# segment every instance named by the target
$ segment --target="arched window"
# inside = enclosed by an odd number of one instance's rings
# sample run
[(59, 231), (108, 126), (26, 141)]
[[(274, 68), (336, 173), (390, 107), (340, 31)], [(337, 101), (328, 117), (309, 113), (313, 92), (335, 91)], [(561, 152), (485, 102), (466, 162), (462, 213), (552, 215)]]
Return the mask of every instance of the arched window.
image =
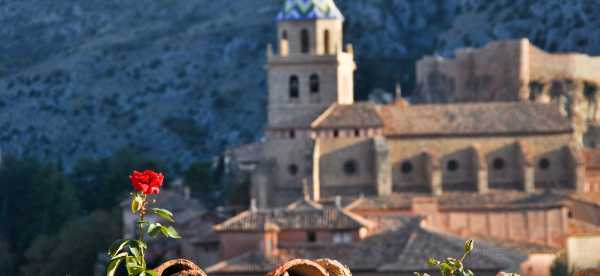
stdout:
[(499, 171), (504, 169), (505, 165), (505, 163), (504, 159), (500, 158), (495, 158), (493, 162), (493, 167), (494, 169)]
[(307, 30), (305, 29), (304, 28), (301, 32), (301, 52), (304, 53), (308, 53), (309, 51), (309, 34)]
[(548, 170), (550, 168), (551, 164), (550, 160), (546, 158), (544, 158), (540, 160), (538, 165), (540, 169), (544, 170)]
[(299, 170), (298, 166), (295, 164), (290, 164), (288, 167), (288, 171), (291, 176), (296, 176), (298, 174)]
[(292, 75), (289, 80), (289, 96), (291, 99), (295, 99), (299, 98), (299, 80), (297, 76), (296, 75)]
[(312, 74), (310, 77), (310, 89), (311, 93), (318, 93), (320, 89), (320, 80), (318, 75), (316, 74)]
[(284, 40), (288, 40), (288, 34), (286, 30), (285, 29), (282, 33), (281, 39)]
[(401, 167), (402, 173), (406, 175), (410, 174), (413, 170), (413, 166), (411, 162), (410, 161), (406, 161), (402, 163)]
[(459, 162), (456, 160), (449, 160), (447, 164), (447, 170), (453, 172), (458, 170), (459, 168)]
[(349, 160), (344, 163), (343, 169), (347, 176), (348, 175), (354, 175), (356, 174), (358, 169), (357, 166), (356, 161), (352, 160)]
[(330, 52), (330, 34), (329, 30), (325, 30), (324, 33), (324, 50), (325, 54), (329, 54)]

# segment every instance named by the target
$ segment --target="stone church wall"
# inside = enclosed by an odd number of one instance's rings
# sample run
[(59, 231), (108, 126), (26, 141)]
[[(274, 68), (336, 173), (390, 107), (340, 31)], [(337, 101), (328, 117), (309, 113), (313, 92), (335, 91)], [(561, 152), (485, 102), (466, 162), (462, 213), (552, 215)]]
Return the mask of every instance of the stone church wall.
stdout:
[[(439, 157), (442, 174), (443, 190), (467, 190), (476, 191), (475, 180), (476, 170), (472, 162), (472, 155), (473, 145), (477, 145), (479, 150), (486, 159), (490, 188), (511, 189), (519, 188), (518, 183), (522, 181), (520, 173), (522, 166), (517, 153), (516, 143), (521, 140), (527, 143), (535, 159), (536, 170), (535, 177), (536, 184), (540, 187), (551, 185), (560, 186), (561, 183), (551, 182), (558, 179), (568, 179), (569, 173), (566, 169), (564, 147), (569, 144), (572, 135), (565, 134), (561, 135), (551, 135), (525, 136), (517, 140), (513, 137), (477, 137), (394, 139), (390, 139), (390, 161), (392, 165), (394, 190), (398, 192), (415, 191), (427, 186), (423, 151), (426, 150), (434, 153)], [(546, 157), (553, 169), (543, 170), (538, 167), (538, 161)], [(457, 167), (454, 171), (450, 171), (448, 163), (452, 160), (456, 161)], [(495, 159), (502, 159), (502, 168), (495, 168), (494, 163)], [(411, 164), (412, 169), (409, 173), (404, 166), (407, 161)]]
[(374, 191), (376, 179), (374, 163), (374, 149), (373, 140), (368, 138), (339, 138), (335, 139), (319, 139), (320, 151), (320, 186), (324, 196), (331, 196), (350, 192), (354, 195), (363, 194), (372, 194)]
[(600, 147), (600, 136), (595, 133), (590, 133), (583, 139), (588, 127), (600, 125), (600, 112), (598, 104), (600, 100), (600, 74), (600, 57), (591, 57), (587, 55), (572, 53), (550, 54), (534, 46), (526, 39), (493, 42), (479, 49), (466, 48), (457, 50), (454, 58), (426, 57), (417, 63), (417, 90), (415, 94), (415, 103), (441, 103), (495, 101), (532, 101), (548, 103), (553, 102), (560, 105), (564, 112), (573, 122), (578, 140), (590, 147)]

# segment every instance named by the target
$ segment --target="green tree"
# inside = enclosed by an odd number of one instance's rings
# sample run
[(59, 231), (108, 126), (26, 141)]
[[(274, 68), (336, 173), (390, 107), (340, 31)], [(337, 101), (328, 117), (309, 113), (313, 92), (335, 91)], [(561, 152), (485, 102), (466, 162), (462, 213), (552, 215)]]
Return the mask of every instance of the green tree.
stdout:
[(8, 246), (17, 257), (17, 265), (22, 262), (22, 254), (36, 236), (43, 234), (54, 234), (64, 222), (78, 215), (79, 205), (75, 192), (70, 182), (54, 164), (43, 164), (36, 160), (28, 158), (20, 159), (8, 156), (4, 159), (0, 172), (0, 223), (0, 231), (8, 241)]
[(104, 253), (114, 239), (120, 236), (119, 213), (114, 211), (114, 214), (103, 211), (95, 211), (89, 215), (66, 223), (55, 236), (47, 236), (43, 235), (35, 239), (31, 246), (25, 253), (26, 264), (20, 268), (23, 275), (93, 275), (95, 264), (97, 260), (98, 253)]
[(573, 274), (569, 271), (569, 269), (567, 263), (566, 256), (564, 253), (560, 253), (554, 261), (550, 269), (550, 275), (553, 276), (568, 276)]
[(117, 206), (120, 200), (124, 199), (131, 188), (128, 181), (128, 177), (133, 170), (156, 169), (157, 171), (160, 163), (147, 159), (142, 155), (130, 150), (120, 150), (111, 156), (106, 158), (98, 159), (81, 159), (75, 166), (72, 173), (70, 174), (70, 178), (77, 190), (77, 195), (82, 204), (84, 210), (90, 212), (96, 209), (100, 209), (108, 211)]
[(186, 171), (184, 175), (185, 183), (190, 187), (193, 196), (201, 199), (209, 203), (208, 205), (216, 205), (221, 201), (222, 191), (218, 181), (219, 179), (213, 167), (211, 162), (195, 162)]
[(8, 243), (6, 239), (0, 236), (0, 275), (8, 275), (8, 273), (12, 271), (15, 266), (14, 259), (15, 256), (12, 254)]

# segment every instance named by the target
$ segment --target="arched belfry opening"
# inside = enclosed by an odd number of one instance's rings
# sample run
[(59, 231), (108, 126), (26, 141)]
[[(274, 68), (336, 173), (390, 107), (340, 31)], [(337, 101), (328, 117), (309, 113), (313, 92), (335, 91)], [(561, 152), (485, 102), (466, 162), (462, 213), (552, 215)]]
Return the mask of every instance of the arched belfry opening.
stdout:
[(318, 94), (320, 90), (320, 80), (318, 75), (316, 74), (312, 74), (310, 77), (310, 90), (312, 94)]
[(310, 46), (309, 40), (310, 42), (309, 34), (308, 30), (304, 29), (301, 32), (301, 38), (300, 36), (301, 44), (301, 52), (304, 53), (309, 53)]
[(295, 99), (299, 98), (299, 80), (297, 76), (295, 75), (291, 75), (289, 81), (289, 95), (290, 99)]
[(324, 53), (326, 54), (330, 54), (331, 52), (331, 41), (330, 34), (329, 30), (325, 30), (324, 33)]

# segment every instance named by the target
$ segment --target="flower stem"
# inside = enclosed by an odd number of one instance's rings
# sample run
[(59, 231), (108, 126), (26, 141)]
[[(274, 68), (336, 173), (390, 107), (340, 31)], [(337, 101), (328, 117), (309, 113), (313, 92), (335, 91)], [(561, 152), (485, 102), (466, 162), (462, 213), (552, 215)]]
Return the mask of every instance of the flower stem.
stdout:
[[(139, 237), (141, 242), (144, 243), (144, 238), (145, 234), (144, 229), (144, 223), (145, 223), (144, 219), (146, 211), (146, 205), (147, 201), (146, 196), (145, 194), (142, 194), (142, 201), (140, 213), (140, 220), (139, 227), (140, 235)], [(141, 254), (141, 259), (143, 267), (147, 267), (146, 266), (144, 247), (143, 246), (140, 248)]]
[(139, 225), (140, 235), (140, 239), (143, 243), (144, 239), (144, 220), (146, 209), (146, 197), (144, 194), (142, 197), (143, 199), (141, 208), (140, 213), (140, 221)]

